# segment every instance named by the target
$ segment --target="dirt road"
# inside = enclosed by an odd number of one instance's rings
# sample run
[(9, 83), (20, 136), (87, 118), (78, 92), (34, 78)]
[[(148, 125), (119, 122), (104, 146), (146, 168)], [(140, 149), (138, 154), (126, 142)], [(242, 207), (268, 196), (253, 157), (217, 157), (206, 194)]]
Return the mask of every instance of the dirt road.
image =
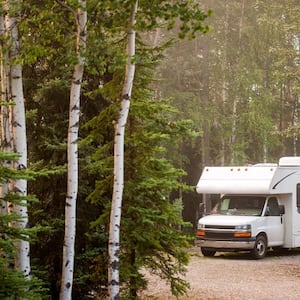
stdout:
[[(186, 280), (190, 283), (191, 288), (187, 296), (179, 298), (181, 300), (191, 299), (196, 300), (233, 300), (237, 299), (242, 300), (295, 300), (300, 299), (300, 250), (294, 251), (290, 251), (284, 254), (279, 254), (272, 251), (268, 253), (267, 257), (261, 260), (253, 260), (245, 253), (228, 253), (224, 254), (220, 253), (216, 256), (212, 258), (203, 257), (198, 250), (192, 252), (195, 254), (191, 259), (186, 276)], [(143, 299), (147, 299), (172, 300), (177, 298), (171, 296), (166, 285), (160, 279), (150, 276), (149, 288), (143, 295)]]

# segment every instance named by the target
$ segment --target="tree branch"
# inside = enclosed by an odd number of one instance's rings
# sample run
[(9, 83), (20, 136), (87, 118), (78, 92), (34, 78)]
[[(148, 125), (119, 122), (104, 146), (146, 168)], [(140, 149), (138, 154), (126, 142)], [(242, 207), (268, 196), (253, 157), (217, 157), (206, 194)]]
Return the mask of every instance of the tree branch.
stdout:
[(76, 21), (78, 24), (78, 15), (76, 11), (71, 7), (64, 2), (65, 1), (59, 0), (55, 0), (55, 2), (56, 2), (63, 7), (68, 10), (73, 14)]

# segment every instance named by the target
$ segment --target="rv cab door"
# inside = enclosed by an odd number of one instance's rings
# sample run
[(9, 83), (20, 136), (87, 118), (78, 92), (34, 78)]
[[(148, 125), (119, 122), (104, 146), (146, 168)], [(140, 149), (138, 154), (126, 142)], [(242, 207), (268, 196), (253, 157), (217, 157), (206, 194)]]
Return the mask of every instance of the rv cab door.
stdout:
[(284, 241), (284, 215), (282, 215), (282, 210), (279, 205), (278, 200), (276, 197), (270, 197), (267, 201), (265, 211), (266, 231), (268, 238), (268, 245), (271, 246), (278, 246), (283, 245)]

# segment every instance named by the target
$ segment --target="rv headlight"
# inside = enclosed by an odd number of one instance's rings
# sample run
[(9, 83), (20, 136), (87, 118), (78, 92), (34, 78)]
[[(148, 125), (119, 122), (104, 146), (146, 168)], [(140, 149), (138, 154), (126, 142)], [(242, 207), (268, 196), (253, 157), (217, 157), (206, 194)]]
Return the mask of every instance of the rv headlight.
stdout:
[(205, 229), (205, 225), (200, 223), (198, 225), (198, 229), (203, 230)]
[(247, 224), (243, 225), (239, 225), (235, 226), (235, 232), (233, 234), (234, 237), (239, 238), (250, 238), (252, 236), (251, 229), (251, 225)]
[(205, 232), (205, 226), (204, 224), (198, 223), (197, 233), (196, 233), (198, 237), (205, 237), (206, 233)]
[(246, 224), (244, 225), (239, 225), (235, 226), (236, 231), (237, 230), (250, 231), (251, 229), (251, 225), (250, 224)]

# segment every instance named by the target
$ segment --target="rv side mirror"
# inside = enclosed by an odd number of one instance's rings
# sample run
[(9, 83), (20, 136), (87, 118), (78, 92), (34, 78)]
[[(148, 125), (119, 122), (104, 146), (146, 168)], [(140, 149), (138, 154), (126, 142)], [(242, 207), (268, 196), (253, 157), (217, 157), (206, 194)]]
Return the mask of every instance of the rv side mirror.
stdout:
[(285, 209), (284, 205), (279, 205), (279, 213), (280, 215), (284, 215), (285, 213)]

